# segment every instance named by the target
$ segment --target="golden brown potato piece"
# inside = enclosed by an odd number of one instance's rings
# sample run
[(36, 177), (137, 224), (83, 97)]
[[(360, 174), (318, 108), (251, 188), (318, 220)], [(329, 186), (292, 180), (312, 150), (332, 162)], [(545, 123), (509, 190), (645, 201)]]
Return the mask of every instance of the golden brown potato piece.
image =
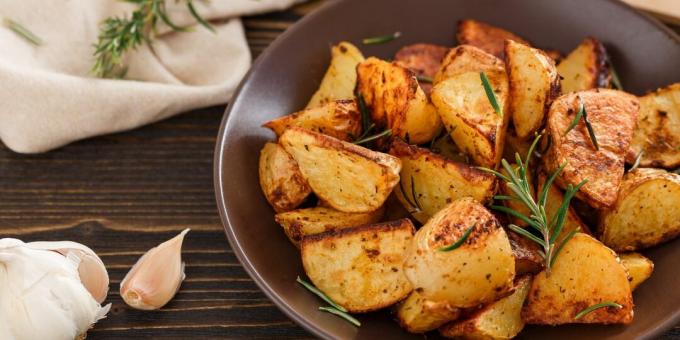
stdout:
[(544, 265), (544, 260), (539, 253), (540, 249), (536, 243), (514, 232), (506, 230), (515, 260), (515, 269), (517, 275), (526, 274), (533, 274), (542, 270)]
[[(549, 277), (544, 271), (535, 276), (522, 312), (522, 318), (529, 324), (542, 324), (553, 325), (575, 323), (596, 323), (609, 324), (620, 323), (627, 324), (633, 320), (633, 302), (627, 273), (614, 252), (592, 237), (582, 233), (577, 233), (566, 244), (556, 258)], [(606, 301), (620, 304), (623, 308), (606, 307), (597, 309), (576, 320), (575, 315), (589, 307)]]
[(379, 209), (392, 191), (393, 187), (398, 184), (401, 165), (399, 159), (390, 155), (377, 152), (321, 134), (300, 128), (294, 127), (285, 131), (280, 138), (280, 143), (298, 164), (300, 171), (316, 195), (334, 209), (345, 212), (369, 212)]
[(364, 56), (355, 46), (348, 42), (341, 42), (331, 48), (331, 60), (330, 65), (318, 89), (312, 97), (306, 107), (309, 108), (322, 105), (332, 101), (354, 98), (354, 91), (356, 84), (356, 67), (360, 62), (364, 61)]
[[(546, 171), (551, 173), (567, 161), (566, 167), (556, 182), (564, 189), (570, 184), (575, 186), (584, 179), (589, 180), (578, 192), (576, 197), (599, 209), (612, 206), (616, 200), (620, 183), (624, 172), (624, 157), (628, 149), (639, 107), (637, 98), (625, 92), (606, 89), (599, 89), (567, 94), (560, 97), (551, 105), (547, 123), (547, 133), (550, 137), (550, 148), (543, 158)], [(599, 146), (599, 152), (589, 136), (584, 119), (580, 119), (577, 125), (567, 133), (568, 128), (579, 110), (579, 97), (583, 102)]]
[(602, 242), (613, 249), (619, 251), (631, 251), (647, 248), (675, 238), (680, 234), (680, 175), (669, 173), (663, 170), (647, 168), (638, 168), (624, 177), (617, 200), (610, 210), (601, 211), (599, 227)]
[(280, 213), (275, 215), (276, 222), (280, 224), (291, 241), (297, 246), (302, 238), (307, 235), (311, 235), (321, 233), (327, 231), (353, 227), (377, 222), (381, 219), (385, 211), (382, 207), (375, 211), (364, 213), (350, 213), (342, 212), (326, 207), (313, 207)]
[(470, 317), (464, 320), (456, 321), (449, 323), (439, 329), (441, 336), (452, 338), (473, 339), (511, 339), (521, 332), (525, 324), (521, 317), (522, 306), (528, 294), (532, 279), (530, 275), (526, 275), (516, 279), (514, 285), (514, 292), (510, 295), (494, 302), (484, 307), (476, 312)]
[(504, 41), (511, 40), (527, 45), (531, 45), (520, 37), (504, 29), (471, 19), (461, 20), (458, 24), (457, 41), (461, 44), (468, 44), (479, 48), (501, 59), (504, 59)]
[(262, 125), (270, 129), (279, 137), (287, 129), (293, 126), (296, 126), (324, 134), (346, 141), (351, 141), (362, 134), (361, 115), (354, 99), (349, 100), (343, 100), (333, 101), (272, 120)]
[(447, 130), (458, 147), (472, 158), (474, 164), (495, 169), (500, 161), (503, 151), (503, 144), (509, 119), (507, 112), (508, 94), (508, 81), (504, 68), (490, 69), (486, 73), (503, 115), (496, 113), (487, 96), (482, 84), (479, 72), (467, 72), (449, 78), (435, 85), (431, 94), (431, 98), (438, 111)]
[(460, 314), (460, 309), (450, 307), (447, 303), (443, 302), (436, 303), (428, 300), (423, 297), (417, 291), (413, 291), (408, 298), (398, 304), (395, 308), (394, 313), (400, 325), (409, 332), (414, 333), (423, 333), (437, 328), (445, 323), (458, 318)]
[[(584, 223), (575, 211), (571, 204), (567, 211), (561, 235), (566, 235), (573, 230), (579, 230), (579, 231), (590, 235), (592, 234), (589, 227)], [(557, 213), (564, 199), (563, 193), (554, 183), (548, 190), (548, 194), (545, 205), (546, 214), (549, 220), (552, 220)], [(545, 182), (547, 178), (546, 174), (542, 172), (539, 172), (537, 180), (538, 184), (536, 193), (539, 193), (543, 190)]]
[[(451, 307), (464, 308), (472, 307), (491, 302), (505, 295), (510, 291), (515, 274), (515, 261), (507, 235), (494, 216), (483, 206), (472, 198), (467, 197), (456, 200), (433, 216), (417, 233), (406, 255), (405, 272), (410, 282), (425, 298), (434, 302), (447, 302)], [(445, 251), (445, 247), (449, 246), (460, 240), (468, 230), (468, 236), (457, 249)]]
[(399, 187), (395, 189), (395, 195), (417, 220), (424, 224), (432, 216), (454, 200), (464, 197), (471, 197), (480, 202), (489, 202), (495, 191), (496, 181), (493, 175), (465, 164), (456, 162), (446, 159), (423, 148), (409, 145), (400, 140), (395, 139), (392, 144), (389, 153), (401, 160), (402, 166)]
[(305, 236), (300, 243), (302, 260), (306, 274), (316, 286), (334, 301), (351, 312), (358, 313), (376, 310), (392, 305), (406, 297), (413, 288), (404, 274), (403, 266), (406, 249), (413, 240), (414, 227), (408, 218), (396, 221), (325, 232), (320, 234)]
[(622, 265), (627, 269), (631, 290), (635, 289), (642, 283), (651, 277), (654, 267), (654, 263), (649, 259), (638, 253), (625, 253), (619, 255)]
[[(531, 213), (529, 209), (525, 204), (518, 200), (502, 200), (503, 205), (520, 213), (524, 216), (529, 217)], [(510, 188), (505, 181), (499, 181), (499, 191), (502, 195), (511, 196), (517, 196)], [(512, 216), (508, 214), (509, 221), (517, 226), (524, 227), (529, 226), (526, 222), (519, 218)], [(528, 184), (533, 197), (535, 197), (534, 191), (535, 193), (534, 185), (532, 179), (531, 169), (529, 168), (527, 170), (527, 174)], [(504, 167), (501, 167), (500, 171), (503, 175), (508, 176), (508, 173)], [(512, 169), (517, 167), (517, 163), (512, 163), (511, 165)]]
[(260, 153), (259, 166), (259, 179), (262, 190), (267, 200), (274, 209), (278, 212), (292, 210), (301, 204), (311, 192), (311, 188), (301, 172), (295, 160), (278, 144), (269, 142), (265, 144)]
[(582, 41), (580, 45), (563, 59), (557, 66), (557, 71), (562, 78), (561, 83), (562, 93), (567, 93), (592, 89), (597, 88), (606, 88), (610, 87), (611, 77), (606, 49), (596, 38), (588, 37)]
[(560, 79), (553, 60), (542, 51), (508, 39), (505, 46), (506, 64), (510, 89), (509, 112), (512, 118), (516, 134), (521, 139), (529, 139), (543, 124), (545, 115), (554, 99), (560, 94)]
[(633, 164), (639, 153), (644, 150), (640, 163), (642, 167), (661, 167), (671, 169), (680, 166), (680, 82), (667, 87), (659, 89), (640, 98), (640, 110), (637, 120), (637, 127), (634, 132), (630, 147), (626, 160), (629, 164)]
[[(402, 47), (395, 55), (394, 60), (414, 72), (417, 76), (426, 77), (432, 79), (440, 68), (442, 60), (449, 50), (448, 47), (438, 45), (421, 43)], [(418, 81), (420, 86), (427, 95), (431, 92), (432, 84)]]
[(379, 129), (390, 128), (393, 136), (397, 136), (413, 144), (419, 144), (429, 142), (438, 133), (441, 126), (441, 121), (436, 111), (419, 85), (413, 72), (395, 62), (391, 63), (371, 57), (357, 66), (357, 90), (363, 97), (368, 108), (371, 112), (371, 118)]
[(452, 49), (447, 53), (442, 62), (440, 68), (434, 76), (433, 83), (436, 84), (451, 77), (470, 72), (499, 72), (499, 70), (504, 70), (504, 65), (503, 61), (488, 53), (476, 47), (469, 45), (461, 45)]

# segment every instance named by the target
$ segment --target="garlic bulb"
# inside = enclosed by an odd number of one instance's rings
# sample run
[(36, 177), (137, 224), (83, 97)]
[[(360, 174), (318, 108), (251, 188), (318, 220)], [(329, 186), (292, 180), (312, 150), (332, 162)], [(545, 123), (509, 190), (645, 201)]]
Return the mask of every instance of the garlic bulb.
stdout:
[(120, 292), (122, 298), (131, 307), (144, 310), (152, 310), (160, 308), (169, 302), (175, 295), (185, 277), (184, 270), (184, 264), (181, 259), (181, 249), (184, 237), (191, 229), (185, 229), (180, 234), (152, 249), (142, 256), (127, 274), (121, 283)]
[[(73, 242), (62, 243), (56, 247), (51, 242), (25, 243), (16, 239), (6, 238), (0, 240), (0, 339), (18, 340), (29, 339), (44, 339), (71, 340), (83, 335), (94, 323), (105, 316), (110, 306), (102, 307), (91, 292), (86, 287), (83, 282), (97, 283), (98, 289), (94, 290), (102, 301), (105, 297), (105, 291), (101, 296), (104, 283), (108, 284), (108, 275), (100, 260), (89, 248)], [(75, 249), (71, 251), (65, 250), (65, 256), (57, 249)], [(87, 277), (87, 280), (81, 281), (81, 277)]]

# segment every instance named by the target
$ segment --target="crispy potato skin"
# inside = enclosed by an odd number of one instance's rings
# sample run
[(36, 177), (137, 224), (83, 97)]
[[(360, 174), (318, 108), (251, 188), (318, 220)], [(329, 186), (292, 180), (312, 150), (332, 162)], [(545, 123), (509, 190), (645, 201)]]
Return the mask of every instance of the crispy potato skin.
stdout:
[(324, 134), (346, 141), (351, 141), (362, 134), (361, 114), (354, 99), (333, 101), (288, 115), (266, 122), (263, 126), (270, 129), (279, 137), (287, 129), (293, 126), (296, 126)]
[(281, 225), (292, 243), (298, 246), (303, 236), (316, 234), (328, 231), (354, 227), (356, 226), (378, 222), (383, 216), (385, 211), (384, 207), (374, 211), (365, 213), (347, 213), (338, 211), (330, 208), (320, 206), (316, 207), (295, 210), (276, 214), (275, 221)]
[(517, 275), (528, 274), (534, 274), (540, 272), (544, 266), (544, 261), (539, 252), (540, 250), (539, 246), (535, 243), (518, 234), (508, 230), (505, 230), (511, 246), (513, 255), (515, 259), (515, 269)]
[(521, 139), (528, 139), (543, 125), (545, 116), (552, 102), (560, 93), (560, 79), (554, 61), (542, 51), (511, 40), (506, 40), (505, 48), (506, 62), (506, 68), (508, 75), (510, 92), (509, 109), (517, 136)]
[(643, 167), (661, 167), (669, 169), (674, 169), (680, 165), (680, 83), (676, 83), (648, 94), (640, 98), (640, 110), (637, 121), (637, 127), (634, 132), (629, 151), (626, 157), (627, 163), (633, 164), (639, 153), (644, 150), (640, 163)]
[(476, 20), (467, 19), (461, 20), (458, 24), (457, 39), (460, 45), (465, 44), (474, 46), (483, 50), (495, 56), (500, 59), (504, 59), (505, 55), (504, 44), (505, 40), (512, 40), (526, 45), (530, 45), (528, 42), (515, 34), (501, 28), (490, 25)]
[[(562, 164), (567, 162), (565, 169), (556, 182), (563, 188), (570, 184), (575, 185), (585, 178), (589, 181), (577, 192), (577, 197), (585, 201), (592, 206), (600, 209), (612, 206), (616, 200), (620, 183), (624, 172), (624, 156), (628, 149), (639, 108), (638, 98), (624, 92), (606, 89), (597, 89), (562, 95), (552, 105), (548, 115), (547, 132), (550, 137), (550, 147), (543, 160), (547, 172), (552, 173)], [(599, 151), (596, 150), (590, 138), (583, 119), (565, 135), (569, 125), (577, 113), (579, 105), (579, 96), (583, 100), (589, 121), (590, 121), (599, 144)]]
[(412, 241), (414, 230), (413, 224), (407, 218), (397, 221), (367, 225), (331, 231), (303, 237), (300, 245), (303, 265), (306, 273), (314, 284), (334, 301), (351, 312), (356, 313), (368, 312), (389, 306), (405, 298), (413, 289), (404, 274), (403, 267), (406, 249)]
[(394, 309), (394, 313), (401, 327), (412, 333), (423, 333), (437, 328), (447, 322), (458, 318), (461, 313), (460, 309), (450, 307), (447, 303), (443, 302), (438, 303), (427, 300), (417, 291), (413, 291), (408, 298), (398, 304)]
[[(391, 145), (389, 153), (401, 160), (402, 168), (400, 175), (401, 184), (400, 188), (404, 188), (405, 192), (400, 189), (395, 190), (395, 195), (406, 209), (410, 210), (415, 218), (423, 224), (433, 215), (450, 203), (459, 198), (466, 197), (471, 197), (482, 203), (488, 202), (493, 196), (496, 186), (496, 178), (490, 174), (463, 163), (454, 162), (423, 148), (409, 145), (396, 138)], [(408, 202), (417, 203), (423, 208), (419, 210)], [(416, 195), (415, 201), (411, 190), (412, 180)], [(403, 197), (405, 193), (409, 198)]]
[[(556, 259), (549, 277), (544, 271), (535, 276), (522, 311), (522, 318), (529, 324), (542, 324), (553, 325), (575, 323), (593, 323), (612, 324), (619, 323), (626, 324), (631, 322), (633, 318), (633, 302), (627, 273), (614, 252), (595, 239), (583, 233), (577, 233), (564, 247)], [(574, 318), (579, 312), (591, 306), (605, 301), (611, 301), (623, 305), (621, 309), (607, 307), (598, 309), (578, 319)]]
[(599, 227), (601, 239), (606, 245), (617, 251), (631, 251), (647, 248), (668, 241), (680, 235), (680, 210), (678, 206), (680, 202), (680, 175), (669, 173), (663, 170), (647, 168), (639, 168), (625, 175), (623, 180), (618, 198), (612, 208), (601, 212)]
[[(412, 245), (406, 253), (405, 273), (412, 284), (425, 298), (435, 302), (447, 302), (451, 307), (466, 308), (490, 302), (506, 294), (511, 288), (515, 273), (515, 262), (507, 235), (494, 216), (480, 204), (470, 197), (458, 199), (436, 214), (417, 232)], [(473, 230), (461, 246), (454, 250), (446, 252), (438, 250), (456, 242), (472, 226)]]
[(341, 42), (331, 48), (331, 62), (318, 89), (312, 97), (306, 107), (309, 108), (322, 105), (337, 100), (350, 99), (354, 99), (354, 91), (356, 84), (356, 67), (360, 62), (364, 61), (364, 57), (357, 47), (348, 42)]
[(441, 66), (434, 76), (432, 84), (436, 84), (449, 78), (468, 72), (497, 72), (505, 67), (502, 60), (474, 46), (468, 45), (460, 45), (450, 50), (441, 62)]
[(259, 166), (259, 178), (261, 187), (266, 199), (277, 212), (281, 212), (291, 210), (295, 208), (303, 202), (311, 192), (311, 189), (307, 182), (304, 178), (295, 160), (278, 144), (269, 142), (265, 144), (260, 153)]
[(391, 63), (371, 57), (357, 66), (357, 90), (363, 97), (368, 108), (371, 112), (371, 117), (374, 123), (381, 129), (390, 128), (393, 135), (406, 140), (410, 143), (417, 144), (429, 142), (441, 128), (441, 121), (435, 109), (429, 101), (412, 71), (396, 62)]
[(610, 87), (611, 77), (606, 49), (598, 40), (592, 37), (588, 37), (581, 42), (579, 46), (568, 55), (558, 64), (557, 69), (559, 75), (563, 77), (561, 84), (562, 92), (567, 93), (599, 88), (606, 88)]
[(631, 290), (635, 289), (652, 275), (654, 267), (654, 263), (649, 259), (638, 253), (623, 253), (625, 254), (618, 254), (622, 264), (626, 269), (628, 273)]
[[(567, 213), (561, 234), (565, 236), (574, 229), (589, 235), (592, 235), (590, 228), (584, 223), (575, 211), (571, 204), (568, 209)], [(557, 213), (564, 199), (563, 193), (556, 185), (552, 185), (548, 190), (548, 196), (545, 204), (545, 208), (548, 220), (552, 220)], [(537, 192), (539, 193), (543, 190), (547, 175), (541, 171), (537, 177), (538, 186), (537, 187)]]
[[(395, 54), (394, 61), (409, 69), (418, 76), (423, 76), (433, 78), (440, 67), (443, 59), (449, 50), (448, 47), (438, 45), (421, 43), (419, 44), (407, 45), (403, 47)], [(432, 85), (428, 83), (419, 82), (420, 86), (428, 96), (431, 91)]]
[(399, 181), (399, 173), (401, 169), (401, 163), (399, 159), (390, 155), (374, 151), (321, 134), (297, 127), (293, 127), (286, 130), (279, 139), (280, 143), (297, 162), (303, 176), (317, 196), (335, 210), (346, 212), (370, 212), (380, 208)]
[(514, 285), (514, 292), (510, 295), (500, 299), (484, 307), (465, 320), (455, 321), (447, 324), (439, 329), (440, 334), (445, 337), (452, 338), (475, 339), (511, 339), (521, 332), (525, 324), (521, 317), (522, 306), (528, 294), (532, 279), (530, 275), (524, 275), (516, 279)]

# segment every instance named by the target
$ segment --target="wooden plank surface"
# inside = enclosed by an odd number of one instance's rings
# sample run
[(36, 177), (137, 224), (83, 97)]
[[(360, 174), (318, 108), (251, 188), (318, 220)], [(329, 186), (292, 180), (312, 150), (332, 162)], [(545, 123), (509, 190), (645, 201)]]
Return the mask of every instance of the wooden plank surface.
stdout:
[[(212, 155), (218, 129), (225, 107), (219, 106), (192, 112), (133, 131), (82, 141), (52, 152), (40, 155), (17, 155), (0, 146), (0, 237), (16, 237), (25, 241), (44, 240), (72, 240), (89, 245), (100, 255), (108, 268), (112, 282), (108, 301), (114, 304), (109, 316), (89, 332), (89, 339), (153, 338), (186, 338), (199, 336), (205, 338), (311, 338), (308, 333), (292, 322), (275, 307), (248, 277), (227, 243), (214, 200), (212, 176)], [(160, 311), (142, 312), (126, 308), (117, 291), (120, 280), (144, 251), (173, 236), (186, 227), (192, 228), (185, 242), (184, 253), (187, 277), (175, 299)], [(248, 40), (255, 58), (279, 34), (300, 17), (317, 6), (318, 2), (298, 6), (293, 10), (244, 19)], [(680, 339), (680, 328), (675, 328), (663, 337), (669, 339)]]

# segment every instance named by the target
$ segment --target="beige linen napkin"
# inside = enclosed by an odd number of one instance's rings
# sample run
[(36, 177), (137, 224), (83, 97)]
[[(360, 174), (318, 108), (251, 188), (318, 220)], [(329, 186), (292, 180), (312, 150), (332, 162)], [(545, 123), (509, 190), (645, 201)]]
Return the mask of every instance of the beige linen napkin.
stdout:
[(5, 18), (18, 22), (44, 41), (40, 46), (31, 45), (4, 26), (0, 27), (0, 139), (12, 150), (23, 153), (43, 152), (87, 137), (131, 129), (195, 108), (226, 103), (250, 65), (251, 57), (239, 16), (283, 9), (300, 0), (230, 0), (194, 1), (199, 13), (214, 24), (215, 34), (194, 22), (182, 1), (167, 0), (168, 10), (173, 21), (181, 25), (194, 25), (193, 31), (188, 33), (173, 32), (165, 27), (159, 27), (160, 34), (150, 47), (144, 45), (128, 55), (126, 80), (97, 79), (89, 74), (93, 61), (93, 45), (97, 40), (99, 23), (109, 16), (129, 14), (135, 7), (131, 4), (113, 0), (0, 0), (0, 21)]

